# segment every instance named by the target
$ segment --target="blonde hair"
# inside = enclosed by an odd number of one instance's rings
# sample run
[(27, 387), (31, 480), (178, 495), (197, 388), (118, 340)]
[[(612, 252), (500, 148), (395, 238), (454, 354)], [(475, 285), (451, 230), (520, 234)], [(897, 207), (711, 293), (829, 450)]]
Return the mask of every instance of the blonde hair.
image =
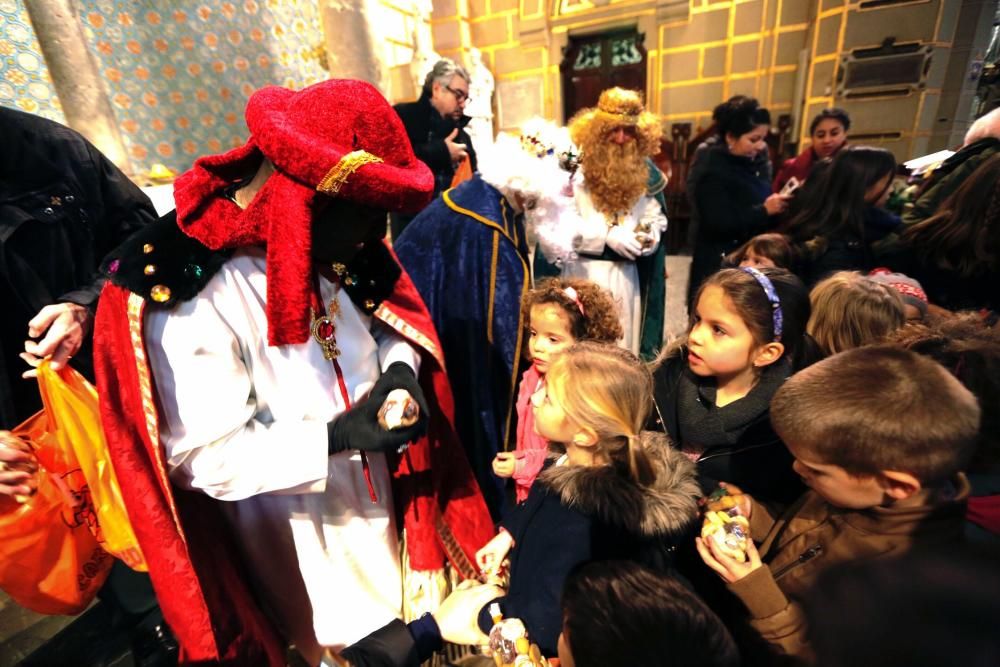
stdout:
[(582, 342), (574, 345), (553, 362), (546, 375), (546, 386), (572, 422), (597, 433), (597, 455), (605, 456), (614, 466), (624, 469), (633, 481), (645, 487), (655, 480), (654, 468), (641, 443), (640, 432), (648, 417), (652, 403), (652, 375), (634, 354), (616, 346), (591, 342)]
[[(630, 210), (647, 190), (649, 175), (645, 159), (659, 152), (662, 130), (658, 116), (645, 110), (641, 93), (616, 87), (601, 92), (597, 107), (582, 110), (570, 119), (568, 124), (571, 140), (581, 149), (580, 162), (584, 179), (596, 209), (608, 216)], [(607, 140), (607, 132), (620, 127), (634, 133), (635, 140), (618, 147)]]
[(904, 304), (898, 292), (887, 286), (876, 282), (852, 271), (840, 271), (826, 278), (817, 284), (810, 293), (812, 312), (807, 327), (807, 332), (817, 343), (825, 355), (832, 355), (850, 349), (878, 342), (905, 324)]

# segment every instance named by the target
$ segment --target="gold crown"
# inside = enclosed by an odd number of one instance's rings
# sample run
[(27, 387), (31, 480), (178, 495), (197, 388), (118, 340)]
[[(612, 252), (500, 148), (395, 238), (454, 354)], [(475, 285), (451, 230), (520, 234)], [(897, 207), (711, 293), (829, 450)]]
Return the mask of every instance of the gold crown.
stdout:
[(617, 87), (605, 90), (601, 94), (597, 106), (600, 111), (608, 114), (618, 116), (637, 117), (645, 111), (641, 96), (638, 92)]

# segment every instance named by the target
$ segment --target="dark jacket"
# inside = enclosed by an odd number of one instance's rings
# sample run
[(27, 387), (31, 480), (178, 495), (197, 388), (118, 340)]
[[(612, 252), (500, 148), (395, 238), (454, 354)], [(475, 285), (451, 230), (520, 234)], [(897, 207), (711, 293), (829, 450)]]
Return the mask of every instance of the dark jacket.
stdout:
[[(507, 595), (499, 600), (504, 618), (520, 618), (544, 655), (555, 656), (557, 639), (562, 627), (561, 598), (564, 581), (574, 566), (585, 561), (605, 559), (631, 559), (661, 569), (669, 566), (669, 553), (676, 544), (690, 539), (689, 530), (696, 519), (698, 490), (691, 461), (671, 448), (660, 434), (645, 432), (642, 439), (657, 469), (657, 479), (651, 487), (641, 488), (612, 466), (592, 467), (549, 465), (537, 478), (526, 501), (515, 509), (501, 524), (514, 537), (514, 547), (510, 553), (510, 587)], [(492, 625), (488, 605), (479, 613), (480, 628), (487, 633)]]
[(950, 195), (981, 165), (1000, 151), (1000, 138), (987, 137), (962, 148), (946, 160), (931, 174), (913, 205), (902, 217), (904, 223), (908, 225), (914, 224), (928, 218), (936, 212), (941, 203)]
[(890, 253), (880, 258), (879, 263), (918, 281), (925, 292), (930, 303), (952, 311), (985, 309), (1000, 313), (1000, 275), (986, 272), (970, 276), (965, 276), (952, 269), (939, 266), (915, 253), (912, 247), (902, 243)]
[(866, 206), (864, 213), (864, 239), (855, 234), (833, 238), (817, 237), (804, 244), (804, 258), (801, 276), (805, 284), (810, 287), (831, 274), (840, 271), (859, 271), (865, 274), (883, 261), (874, 259), (873, 245), (898, 231), (902, 225), (900, 218), (893, 213), (880, 207)]
[(442, 639), (436, 622), (428, 613), (407, 624), (395, 619), (379, 629), (341, 651), (339, 656), (348, 660), (351, 667), (417, 667), (433, 657), (434, 652), (439, 651), (442, 645)]
[[(696, 462), (699, 481), (703, 493), (708, 494), (722, 481), (733, 483), (746, 492), (761, 500), (787, 503), (799, 496), (804, 488), (798, 476), (792, 469), (792, 456), (771, 426), (767, 407), (782, 378), (790, 374), (790, 366), (772, 366), (768, 372), (776, 374), (775, 381), (766, 386), (759, 384), (743, 401), (749, 399), (764, 406), (743, 418), (738, 436), (733, 443), (699, 443), (705, 449)], [(685, 354), (678, 352), (668, 357), (654, 370), (654, 410), (650, 426), (666, 434), (678, 449), (684, 445), (684, 435), (681, 431), (679, 410), (680, 382), (699, 382), (688, 370)], [(722, 409), (738, 409), (739, 400)]]
[(402, 121), (417, 158), (426, 163), (433, 173), (435, 178), (434, 198), (438, 197), (442, 191), (450, 187), (455, 171), (445, 140), (454, 129), (458, 128), (458, 133), (453, 142), (466, 144), (473, 173), (477, 170), (477, 158), (469, 135), (464, 129), (472, 118), (464, 115), (457, 121), (449, 117), (444, 119), (431, 104), (429, 92), (425, 91), (416, 102), (396, 104), (394, 108)]
[(725, 145), (717, 145), (708, 149), (698, 157), (700, 178), (694, 184), (689, 178), (689, 187), (693, 188), (692, 198), (698, 213), (698, 226), (693, 254), (689, 287), (689, 303), (705, 278), (720, 269), (723, 256), (734, 250), (755, 235), (766, 232), (772, 224), (762, 202), (771, 194), (770, 169), (765, 169), (760, 160), (732, 155)]
[[(0, 274), (0, 400), (0, 428), (9, 430), (41, 407), (36, 384), (21, 380), (20, 375), (27, 367), (17, 354), (22, 353), (29, 320), (44, 306), (59, 302), (71, 302), (94, 309), (103, 282), (97, 271), (101, 258), (134, 231), (157, 218), (149, 198), (79, 133), (47, 119), (0, 106)], [(89, 342), (73, 357), (73, 367), (92, 377)]]
[[(708, 162), (705, 158), (707, 151), (720, 145), (721, 139), (717, 134), (709, 137), (698, 145), (691, 160), (686, 183), (686, 192), (690, 207), (690, 219), (688, 229), (687, 243), (693, 249), (696, 242), (699, 217), (695, 194), (698, 185), (707, 172), (707, 166)], [(771, 177), (771, 165), (768, 151), (762, 151), (754, 159), (754, 165), (769, 181)]]

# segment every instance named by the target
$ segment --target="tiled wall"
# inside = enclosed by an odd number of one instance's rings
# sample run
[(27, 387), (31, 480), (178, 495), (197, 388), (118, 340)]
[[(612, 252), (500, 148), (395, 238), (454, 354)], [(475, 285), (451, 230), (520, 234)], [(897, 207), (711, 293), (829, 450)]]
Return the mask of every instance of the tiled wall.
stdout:
[(0, 105), (15, 108), (62, 122), (64, 118), (33, 28), (22, 0), (0, 0)]
[(244, 0), (229, 2), (200, 2), (181, 0), (170, 2), (137, 2), (133, 0), (79, 0), (80, 16), (101, 73), (129, 155), (138, 170), (144, 171), (157, 161), (178, 172), (186, 169), (200, 155), (219, 152), (243, 144), (248, 133), (242, 116), (248, 96), (258, 88), (272, 83), (299, 88), (329, 77), (324, 67), (323, 35), (315, 0)]

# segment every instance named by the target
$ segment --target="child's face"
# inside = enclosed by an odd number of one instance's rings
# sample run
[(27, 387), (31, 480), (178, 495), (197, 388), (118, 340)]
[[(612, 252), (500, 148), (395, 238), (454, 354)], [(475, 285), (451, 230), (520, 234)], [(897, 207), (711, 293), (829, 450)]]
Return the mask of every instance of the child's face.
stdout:
[(573, 422), (567, 416), (562, 406), (552, 394), (548, 391), (547, 382), (542, 382), (531, 398), (534, 421), (534, 430), (540, 436), (552, 442), (569, 443), (578, 430)]
[(770, 258), (758, 255), (751, 251), (748, 251), (743, 259), (739, 264), (740, 268), (750, 267), (757, 268), (776, 268), (776, 265)]
[(735, 310), (730, 300), (721, 287), (712, 284), (703, 290), (696, 306), (694, 321), (688, 340), (688, 361), (691, 371), (698, 376), (718, 378), (721, 384), (748, 374), (753, 375), (753, 361), (757, 346), (749, 329)]
[(806, 449), (785, 443), (795, 458), (793, 469), (802, 479), (804, 483), (829, 503), (837, 507), (849, 509), (866, 509), (884, 504), (887, 500), (884, 488), (876, 476), (855, 476), (841, 467), (820, 462)]
[(572, 334), (570, 318), (559, 305), (548, 303), (532, 305), (529, 314), (529, 350), (536, 370), (541, 374), (545, 373), (553, 360), (576, 341)]

